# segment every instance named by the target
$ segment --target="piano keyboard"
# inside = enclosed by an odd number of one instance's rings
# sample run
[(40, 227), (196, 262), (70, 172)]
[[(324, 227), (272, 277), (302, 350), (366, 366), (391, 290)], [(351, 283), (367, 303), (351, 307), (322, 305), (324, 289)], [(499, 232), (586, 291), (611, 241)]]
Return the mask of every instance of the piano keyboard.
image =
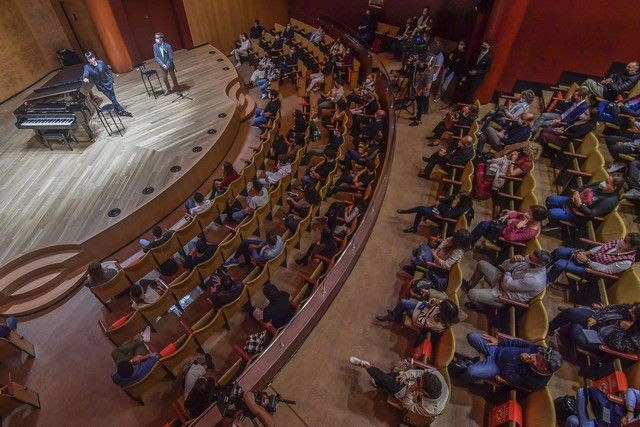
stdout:
[(68, 117), (64, 118), (28, 118), (23, 120), (19, 123), (19, 127), (24, 128), (47, 128), (60, 129), (69, 128), (73, 126), (76, 121), (76, 117)]

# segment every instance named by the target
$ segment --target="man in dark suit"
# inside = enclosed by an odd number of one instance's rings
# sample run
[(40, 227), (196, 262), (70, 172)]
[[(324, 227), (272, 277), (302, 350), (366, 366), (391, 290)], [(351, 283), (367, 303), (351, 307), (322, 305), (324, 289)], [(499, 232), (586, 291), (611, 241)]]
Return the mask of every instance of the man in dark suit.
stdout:
[(426, 179), (430, 179), (431, 174), (435, 166), (439, 164), (443, 170), (447, 169), (446, 164), (465, 165), (473, 156), (473, 140), (471, 136), (464, 136), (459, 141), (456, 147), (448, 153), (443, 147), (438, 151), (429, 157), (423, 157), (423, 160), (427, 162), (423, 172), (417, 175), (420, 177)]
[(467, 91), (465, 99), (468, 102), (473, 102), (473, 95), (481, 84), (485, 75), (489, 71), (492, 60), (491, 52), (490, 51), (491, 45), (489, 41), (485, 40), (481, 46), (481, 50), (478, 55), (467, 74), (466, 78), (467, 82)]
[(512, 121), (507, 127), (499, 131), (490, 126), (484, 131), (480, 135), (478, 139), (478, 144), (476, 149), (477, 153), (481, 153), (486, 142), (496, 151), (500, 151), (506, 146), (511, 145), (528, 140), (531, 136), (531, 125), (535, 116), (531, 113), (523, 113), (521, 118), (516, 121)]
[(101, 60), (97, 60), (94, 53), (90, 52), (86, 52), (85, 57), (88, 63), (84, 65), (83, 73), (82, 77), (85, 82), (93, 81), (97, 89), (105, 95), (112, 103), (117, 114), (121, 116), (132, 117), (132, 114), (126, 111), (117, 100), (115, 95), (113, 74), (107, 64)]
[[(163, 78), (166, 89), (164, 93), (166, 95), (172, 92), (179, 92), (179, 85), (176, 77), (175, 70), (174, 57), (172, 47), (169, 43), (164, 42), (164, 33), (159, 32), (155, 34), (155, 42), (153, 46), (154, 56), (156, 61), (160, 66), (163, 74)], [(169, 83), (168, 75), (170, 75), (173, 83), (173, 90)]]

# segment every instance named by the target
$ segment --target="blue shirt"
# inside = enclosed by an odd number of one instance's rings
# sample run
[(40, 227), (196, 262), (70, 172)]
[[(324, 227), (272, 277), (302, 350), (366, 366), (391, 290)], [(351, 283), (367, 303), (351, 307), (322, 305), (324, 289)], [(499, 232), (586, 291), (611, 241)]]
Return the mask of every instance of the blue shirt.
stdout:
[(145, 377), (149, 373), (160, 357), (157, 353), (153, 353), (151, 356), (142, 362), (134, 366), (133, 374), (129, 377), (122, 377), (116, 371), (112, 376), (112, 381), (116, 384), (122, 387), (125, 387), (135, 383)]
[(113, 91), (113, 86), (114, 80), (111, 72), (105, 62), (101, 60), (97, 60), (96, 66), (89, 64), (85, 64), (83, 70), (83, 79), (89, 79), (93, 81), (97, 88), (101, 91)]

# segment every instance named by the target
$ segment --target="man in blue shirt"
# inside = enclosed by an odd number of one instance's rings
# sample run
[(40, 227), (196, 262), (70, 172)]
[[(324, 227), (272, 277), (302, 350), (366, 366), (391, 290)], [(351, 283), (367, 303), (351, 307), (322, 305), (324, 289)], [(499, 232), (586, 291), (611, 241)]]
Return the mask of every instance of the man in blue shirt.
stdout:
[(150, 353), (145, 342), (148, 338), (149, 332), (145, 331), (147, 337), (126, 342), (121, 345), (112, 352), (112, 357), (117, 367), (116, 372), (112, 374), (112, 381), (121, 387), (125, 387), (138, 381), (147, 375), (151, 370), (160, 357), (157, 353)]
[(93, 81), (97, 89), (105, 95), (112, 103), (118, 115), (128, 117), (132, 117), (132, 114), (126, 111), (116, 99), (114, 88), (114, 79), (111, 71), (105, 62), (101, 60), (97, 60), (94, 53), (90, 52), (86, 52), (85, 57), (88, 63), (84, 65), (83, 74), (82, 78), (86, 82)]
[(559, 369), (562, 364), (562, 358), (559, 352), (552, 348), (546, 348), (521, 339), (510, 339), (498, 338), (477, 332), (470, 332), (467, 337), (469, 344), (486, 358), (483, 360), (467, 365), (463, 375), (468, 382), (494, 379), (498, 375), (514, 386), (534, 391), (544, 388), (555, 371)]
[[(175, 68), (174, 57), (172, 47), (169, 43), (164, 42), (164, 34), (160, 32), (155, 34), (155, 42), (153, 48), (155, 61), (160, 65), (162, 72), (166, 90), (163, 94), (167, 95), (172, 92), (179, 92), (179, 86), (175, 72)], [(172, 89), (169, 83), (168, 75), (170, 75), (173, 85)]]

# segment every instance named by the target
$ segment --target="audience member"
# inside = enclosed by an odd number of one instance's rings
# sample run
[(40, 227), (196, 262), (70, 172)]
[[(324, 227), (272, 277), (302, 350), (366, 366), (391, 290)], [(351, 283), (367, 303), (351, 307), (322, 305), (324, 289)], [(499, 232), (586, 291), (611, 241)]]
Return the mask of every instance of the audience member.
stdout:
[(252, 123), (252, 127), (259, 127), (266, 124), (270, 119), (275, 117), (280, 110), (281, 104), (278, 91), (272, 90), (269, 93), (269, 101), (264, 109), (260, 108), (256, 108), (255, 117)]
[(211, 258), (215, 253), (217, 246), (209, 243), (203, 238), (199, 238), (195, 244), (195, 249), (192, 253), (187, 255), (182, 266), (186, 269), (191, 269), (195, 267), (199, 264), (204, 262)]
[(590, 132), (594, 130), (598, 123), (598, 115), (596, 109), (592, 108), (586, 110), (584, 114), (576, 121), (569, 125), (561, 125), (557, 127), (550, 127), (542, 129), (539, 140), (546, 149), (551, 144), (565, 149), (571, 141), (575, 145)]
[(547, 274), (547, 280), (553, 284), (563, 272), (568, 272), (584, 278), (589, 276), (588, 269), (603, 273), (617, 275), (631, 268), (632, 264), (638, 260), (640, 255), (640, 233), (633, 232), (628, 234), (622, 239), (618, 239), (596, 246), (589, 250), (582, 250), (574, 248), (560, 246), (552, 252), (552, 265)]
[(464, 78), (467, 84), (467, 89), (465, 99), (469, 103), (473, 102), (473, 96), (483, 81), (484, 77), (491, 67), (492, 59), (492, 55), (490, 49), (492, 43), (486, 40), (481, 44), (481, 49), (471, 66), (471, 69), (469, 70)]
[(315, 186), (306, 186), (301, 194), (294, 192), (289, 192), (285, 201), (288, 206), (289, 211), (285, 213), (292, 213), (299, 217), (306, 217), (310, 209), (314, 206), (319, 206), (322, 200)]
[[(500, 308), (503, 304), (499, 297), (504, 297), (512, 300), (526, 303), (541, 293), (547, 285), (546, 267), (551, 262), (551, 254), (545, 250), (539, 249), (527, 256), (517, 255), (505, 261), (497, 267), (486, 261), (479, 261), (473, 274), (469, 281), (463, 280), (462, 286), (469, 296), (470, 301), (464, 305), (470, 309), (479, 309), (477, 303)], [(477, 286), (483, 278), (490, 287), (477, 289)]]
[(506, 147), (529, 140), (532, 134), (531, 127), (531, 123), (534, 118), (533, 114), (528, 112), (523, 114), (520, 120), (511, 122), (506, 127), (499, 131), (490, 126), (483, 131), (478, 138), (478, 143), (476, 149), (477, 153), (482, 153), (486, 142), (496, 151), (500, 151)]
[(548, 209), (549, 222), (549, 226), (543, 228), (543, 231), (551, 231), (559, 228), (560, 221), (566, 221), (575, 225), (579, 225), (587, 222), (596, 217), (601, 217), (605, 216), (614, 210), (617, 206), (619, 202), (619, 193), (624, 184), (624, 177), (617, 175), (613, 175), (602, 181), (595, 182), (578, 188), (572, 191), (571, 196), (558, 195), (548, 196), (545, 203)]
[(441, 333), (459, 321), (458, 314), (458, 307), (448, 299), (431, 298), (427, 301), (420, 301), (413, 299), (401, 299), (399, 304), (392, 310), (387, 310), (387, 315), (376, 316), (377, 320), (383, 322), (390, 322), (402, 320), (402, 314), (406, 314), (412, 319), (413, 323), (421, 328), (438, 333)]
[(130, 289), (131, 307), (134, 310), (138, 310), (156, 302), (161, 298), (161, 294), (155, 281), (143, 279), (138, 283), (132, 285)]
[[(630, 424), (635, 421), (639, 420), (638, 413), (640, 398), (640, 390), (631, 387), (626, 390), (623, 404), (613, 401), (608, 397), (607, 393), (596, 387), (582, 387), (578, 388), (576, 398), (576, 408), (577, 414), (572, 414), (565, 420), (564, 427), (596, 427), (606, 425), (616, 427)], [(590, 403), (595, 419), (591, 420), (586, 406)]]
[(290, 297), (289, 293), (279, 290), (274, 284), (268, 283), (263, 286), (263, 294), (269, 303), (262, 309), (249, 306), (248, 309), (252, 312), (255, 319), (271, 324), (274, 328), (278, 329), (288, 324), (295, 314), (295, 308), (290, 302)]
[(464, 165), (472, 159), (474, 151), (473, 144), (473, 139), (469, 136), (464, 136), (459, 141), (457, 145), (452, 150), (448, 151), (444, 148), (441, 148), (429, 157), (423, 157), (423, 160), (427, 162), (423, 171), (418, 176), (425, 179), (431, 179), (432, 172), (436, 165), (440, 165), (441, 169), (447, 171), (448, 169), (446, 165), (447, 163), (455, 165)]
[(542, 227), (542, 223), (547, 217), (547, 209), (541, 205), (532, 205), (527, 212), (523, 213), (518, 211), (508, 210), (502, 211), (497, 220), (490, 220), (482, 221), (472, 230), (472, 244), (474, 244), (482, 237), (492, 242), (496, 243), (501, 238), (509, 242), (526, 242), (538, 235)]
[(242, 33), (239, 38), (239, 42), (236, 42), (236, 47), (229, 54), (234, 56), (236, 60), (236, 67), (241, 67), (241, 58), (249, 56), (248, 55), (251, 47), (251, 43), (246, 33)]
[(634, 87), (640, 78), (640, 64), (638, 61), (634, 61), (627, 64), (624, 72), (615, 73), (605, 78), (599, 82), (588, 78), (582, 85), (582, 87), (589, 91), (593, 95), (600, 98), (604, 98), (608, 100), (614, 100), (618, 96)]
[(223, 161), (223, 178), (218, 178), (213, 180), (212, 188), (210, 198), (211, 201), (217, 196), (225, 192), (229, 185), (234, 181), (240, 177), (240, 175), (235, 169), (232, 163), (228, 161)]
[(137, 382), (146, 376), (151, 370), (160, 357), (157, 353), (150, 353), (146, 343), (150, 340), (150, 327), (147, 327), (140, 337), (132, 341), (125, 342), (112, 351), (111, 356), (118, 369), (112, 375), (112, 381), (121, 387), (125, 387)]
[(205, 284), (208, 290), (208, 297), (214, 307), (218, 309), (236, 300), (244, 291), (244, 284), (241, 282), (236, 282), (228, 273), (226, 268), (222, 267), (213, 273), (206, 279)]
[(258, 19), (255, 19), (250, 29), (250, 38), (254, 40), (258, 40), (261, 39), (263, 34), (265, 30)]
[(185, 204), (185, 207), (188, 213), (191, 217), (195, 217), (198, 213), (202, 212), (211, 206), (211, 200), (204, 197), (204, 195), (199, 192), (195, 192), (193, 196), (188, 199)]
[(495, 123), (504, 128), (508, 126), (513, 121), (518, 121), (524, 114), (528, 112), (530, 104), (534, 101), (535, 95), (532, 90), (526, 90), (521, 92), (514, 102), (504, 106), (500, 106), (494, 110), (489, 111), (482, 120), (482, 130), (485, 130), (491, 123)]
[(11, 336), (11, 331), (16, 331), (17, 327), (17, 318), (14, 316), (9, 316), (4, 319), (4, 321), (0, 323), (0, 337), (7, 339)]
[(431, 366), (427, 366), (423, 369), (414, 367), (414, 361), (404, 360), (389, 373), (385, 373), (380, 369), (373, 366), (367, 361), (352, 356), (349, 360), (352, 365), (364, 368), (374, 382), (375, 387), (385, 391), (401, 401), (403, 408), (413, 413), (424, 416), (438, 416), (444, 409), (449, 397), (449, 389), (447, 383), (438, 370)]
[(311, 244), (305, 253), (302, 258), (296, 260), (295, 262), (300, 265), (307, 265), (310, 258), (318, 255), (331, 260), (338, 252), (339, 248), (332, 231), (329, 228), (325, 227), (321, 230), (320, 240)]
[(467, 362), (461, 365), (464, 380), (470, 383), (483, 380), (492, 381), (499, 375), (507, 382), (516, 387), (532, 391), (539, 390), (546, 386), (554, 373), (562, 366), (562, 358), (559, 352), (552, 348), (539, 345), (520, 339), (497, 338), (477, 332), (472, 332), (467, 335), (468, 343), (485, 358), (476, 362)]
[(244, 259), (244, 266), (248, 266), (252, 263), (261, 265), (274, 258), (280, 254), (284, 248), (284, 240), (274, 230), (267, 233), (265, 241), (254, 239), (243, 240), (235, 254), (234, 257), (228, 259), (224, 264), (224, 268), (230, 268), (234, 266), (240, 265), (239, 257), (242, 256)]
[(100, 285), (105, 283), (111, 279), (117, 274), (118, 270), (114, 263), (105, 263), (104, 265), (96, 261), (94, 261), (88, 265), (88, 272), (87, 279), (85, 282), (85, 286), (92, 287)]
[[(549, 336), (554, 335), (557, 329), (564, 326), (568, 326), (568, 331), (572, 344), (584, 349), (596, 351), (602, 343), (615, 351), (621, 352), (636, 353), (640, 352), (640, 324), (637, 320), (638, 314), (638, 303), (632, 304), (618, 304), (603, 306), (597, 306), (597, 308), (581, 307), (573, 307), (562, 310), (549, 324)], [(596, 332), (596, 336), (586, 333), (585, 330), (591, 330)]]
[(236, 222), (240, 222), (252, 215), (255, 210), (263, 206), (269, 202), (269, 194), (267, 188), (261, 184), (259, 180), (254, 180), (252, 184), (252, 194), (244, 197), (245, 207), (243, 208), (238, 198), (236, 199), (230, 210), (231, 214), (230, 215), (231, 219)]
[(589, 108), (589, 104), (587, 100), (589, 93), (587, 89), (583, 88), (579, 88), (573, 93), (572, 102), (568, 102), (560, 106), (561, 112), (543, 112), (540, 116), (532, 125), (532, 133), (535, 134), (542, 128), (566, 126), (570, 125), (577, 121)]
[(406, 214), (415, 213), (414, 221), (412, 226), (404, 230), (404, 232), (411, 233), (416, 233), (419, 225), (423, 219), (436, 220), (438, 216), (445, 218), (456, 219), (471, 210), (473, 205), (473, 200), (470, 193), (465, 191), (461, 191), (453, 195), (444, 197), (439, 201), (438, 205), (432, 206), (418, 206), (408, 209), (398, 209), (397, 214)]

